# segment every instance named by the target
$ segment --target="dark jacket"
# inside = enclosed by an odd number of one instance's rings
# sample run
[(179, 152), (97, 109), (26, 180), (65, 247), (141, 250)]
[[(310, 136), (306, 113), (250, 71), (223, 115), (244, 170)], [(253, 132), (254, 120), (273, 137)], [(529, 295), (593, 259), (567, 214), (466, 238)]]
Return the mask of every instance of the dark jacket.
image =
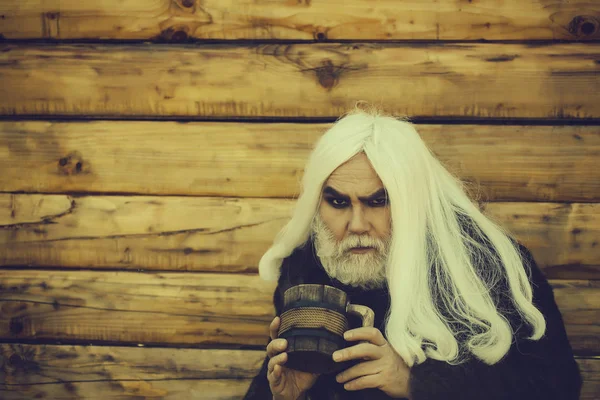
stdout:
[[(562, 318), (554, 299), (552, 288), (536, 264), (531, 254), (524, 246), (520, 245), (521, 256), (526, 260), (526, 268), (531, 268), (534, 303), (546, 318), (547, 328), (545, 335), (538, 341), (531, 341), (523, 338), (531, 331), (501, 292), (493, 296), (500, 310), (509, 310), (511, 306), (514, 312), (505, 313), (516, 333), (509, 353), (499, 362), (490, 366), (474, 358), (463, 364), (454, 366), (442, 361), (430, 359), (411, 368), (410, 384), (412, 400), (471, 400), (480, 399), (491, 400), (510, 399), (578, 400), (582, 383), (580, 373), (567, 338)], [(276, 311), (279, 316), (283, 305), (283, 293), (290, 286), (302, 283), (313, 283), (328, 284), (346, 291), (352, 303), (369, 306), (375, 313), (375, 326), (385, 335), (383, 321), (390, 304), (387, 289), (365, 291), (350, 287), (328, 277), (315, 253), (313, 245), (309, 240), (304, 246), (296, 250), (282, 262), (281, 275), (273, 297)], [(386, 399), (390, 398), (378, 389), (345, 392), (343, 385), (335, 382), (335, 374), (320, 376), (309, 393), (312, 400), (353, 399)], [(261, 370), (253, 380), (244, 399), (250, 400), (271, 400), (272, 396), (266, 376), (268, 357), (266, 357)], [(502, 292), (507, 293), (504, 286)]]

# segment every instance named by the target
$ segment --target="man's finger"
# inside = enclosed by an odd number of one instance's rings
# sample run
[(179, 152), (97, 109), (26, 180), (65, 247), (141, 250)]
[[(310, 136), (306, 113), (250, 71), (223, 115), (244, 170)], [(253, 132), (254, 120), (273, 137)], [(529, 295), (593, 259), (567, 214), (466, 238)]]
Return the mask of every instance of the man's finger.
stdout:
[(275, 365), (279, 365), (285, 363), (287, 360), (287, 353), (281, 353), (274, 357), (269, 360), (268, 367), (268, 372), (273, 372)]
[(387, 341), (379, 329), (372, 327), (362, 327), (354, 329), (345, 332), (344, 336), (345, 340), (350, 341), (368, 341), (368, 342), (378, 346), (386, 345)]
[(376, 374), (381, 371), (381, 367), (377, 361), (369, 361), (365, 362), (362, 362), (340, 373), (336, 377), (336, 381), (340, 383), (345, 383), (352, 380), (362, 376), (366, 376)]
[(280, 324), (280, 319), (277, 315), (272, 321), (269, 328), (270, 328), (270, 338), (273, 340), (277, 338), (278, 336), (278, 332)]
[(333, 353), (333, 360), (337, 362), (352, 360), (357, 359), (371, 360), (375, 360), (381, 358), (384, 354), (382, 347), (374, 345), (370, 343), (361, 343), (354, 346), (339, 350)]
[(376, 388), (380, 387), (381, 379), (380, 375), (377, 374), (373, 375), (369, 375), (360, 377), (354, 380), (344, 384), (344, 389), (348, 391), (352, 391), (361, 390), (369, 388)]
[(272, 387), (276, 387), (280, 384), (282, 373), (281, 366), (277, 367), (276, 365), (273, 371), (268, 373), (267, 376), (269, 382)]
[(272, 341), (267, 345), (267, 354), (269, 358), (271, 358), (287, 349), (287, 340), (285, 339), (276, 339)]

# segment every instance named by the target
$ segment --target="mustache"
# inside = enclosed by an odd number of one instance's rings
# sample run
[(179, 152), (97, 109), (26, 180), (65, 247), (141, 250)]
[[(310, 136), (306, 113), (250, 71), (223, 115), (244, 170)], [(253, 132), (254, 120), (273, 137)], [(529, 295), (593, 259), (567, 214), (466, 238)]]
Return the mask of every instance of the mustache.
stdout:
[(349, 250), (356, 247), (370, 247), (376, 249), (380, 254), (384, 253), (390, 244), (392, 238), (382, 239), (377, 238), (367, 235), (350, 235), (338, 242), (335, 238), (332, 231), (327, 227), (320, 217), (316, 216), (312, 222), (311, 230), (313, 235), (321, 237), (327, 242), (331, 244), (333, 252), (339, 256), (345, 253)]
[(385, 248), (385, 243), (383, 240), (363, 235), (351, 235), (341, 241), (338, 245), (341, 251), (346, 251), (352, 248), (359, 247), (371, 247), (381, 252), (383, 252)]

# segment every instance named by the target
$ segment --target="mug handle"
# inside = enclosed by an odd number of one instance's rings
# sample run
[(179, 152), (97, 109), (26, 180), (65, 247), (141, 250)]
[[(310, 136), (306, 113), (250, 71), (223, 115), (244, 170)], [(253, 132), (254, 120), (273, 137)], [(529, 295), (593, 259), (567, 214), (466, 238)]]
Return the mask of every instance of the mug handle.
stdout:
[(362, 327), (374, 327), (374, 313), (372, 309), (366, 306), (353, 304), (348, 304), (346, 308), (346, 313), (357, 315), (362, 321)]

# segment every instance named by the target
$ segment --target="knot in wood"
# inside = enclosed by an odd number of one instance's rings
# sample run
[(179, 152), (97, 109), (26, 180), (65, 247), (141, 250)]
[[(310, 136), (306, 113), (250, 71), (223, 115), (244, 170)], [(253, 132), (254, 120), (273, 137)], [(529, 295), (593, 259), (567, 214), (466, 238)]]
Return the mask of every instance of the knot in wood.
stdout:
[(16, 368), (20, 368), (23, 364), (23, 359), (17, 354), (12, 354), (9, 358), (9, 364), (14, 367)]
[(327, 40), (327, 37), (326, 32), (320, 31), (316, 31), (314, 34), (314, 39), (321, 42)]
[(10, 333), (14, 335), (17, 335), (23, 332), (24, 328), (24, 326), (23, 322), (20, 318), (16, 317), (10, 319), (9, 328)]
[(329, 91), (335, 86), (339, 78), (340, 72), (341, 69), (334, 66), (331, 60), (324, 60), (322, 66), (315, 69), (316, 74), (319, 81), (320, 85)]
[(188, 36), (186, 32), (184, 31), (177, 31), (173, 34), (172, 39), (173, 41), (177, 41), (178, 42), (187, 40)]
[(579, 38), (583, 37), (587, 38), (591, 38), (594, 36), (600, 36), (599, 31), (600, 21), (594, 17), (590, 16), (575, 16), (571, 21), (568, 27), (568, 31), (575, 36)]
[(159, 41), (180, 42), (185, 42), (188, 38), (188, 32), (180, 27), (169, 27), (161, 32), (158, 38)]
[(58, 163), (59, 173), (66, 175), (76, 175), (82, 173), (84, 168), (84, 163), (82, 158), (79, 154), (75, 152), (68, 155), (59, 159)]

